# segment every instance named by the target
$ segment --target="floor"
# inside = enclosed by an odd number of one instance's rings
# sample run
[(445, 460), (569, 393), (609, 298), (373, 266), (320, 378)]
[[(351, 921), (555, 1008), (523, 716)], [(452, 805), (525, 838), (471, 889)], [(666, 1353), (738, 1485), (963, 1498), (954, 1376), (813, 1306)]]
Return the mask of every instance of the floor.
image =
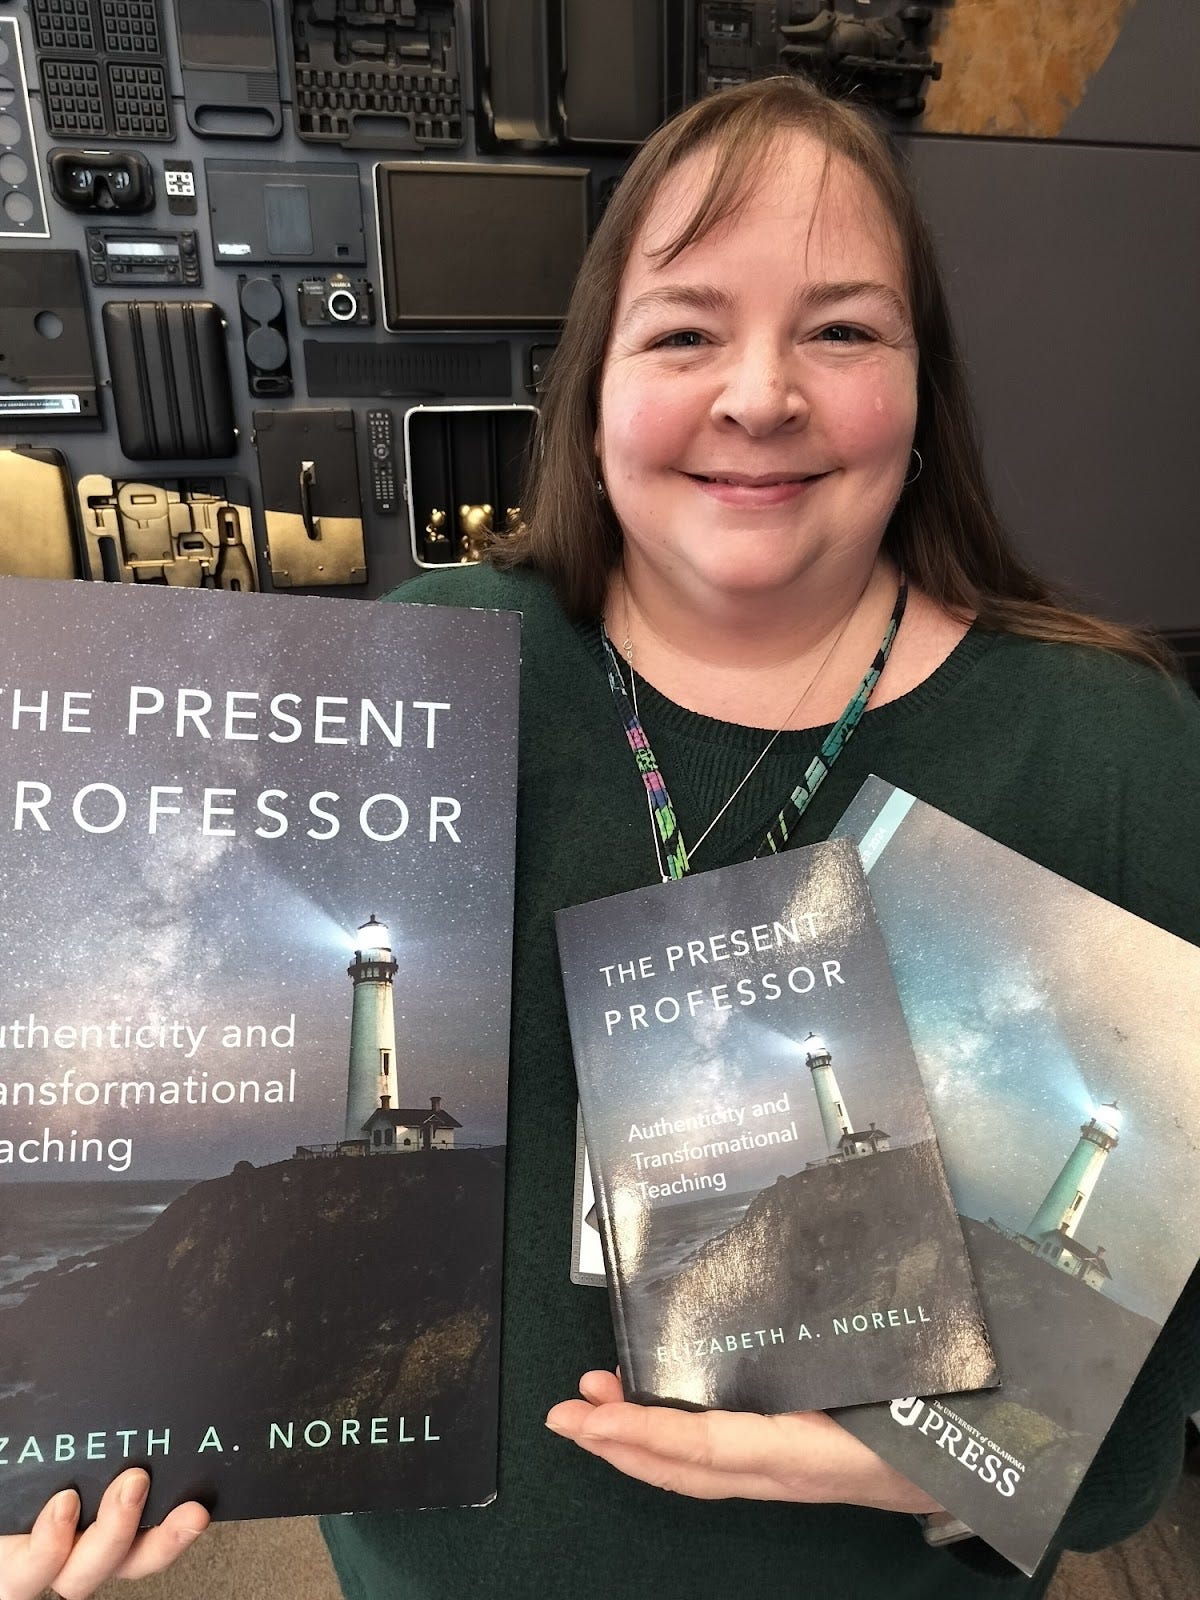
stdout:
[(1200, 1591), (1200, 1460), (1193, 1455), (1194, 1469), (1182, 1479), (1176, 1491), (1151, 1524), (1125, 1543), (1094, 1556), (1068, 1555), (1062, 1563), (1050, 1593), (1050, 1600), (1193, 1600)]
[[(339, 1591), (315, 1523), (311, 1519), (220, 1525), (213, 1528), (173, 1571), (132, 1588), (114, 1582), (97, 1591), (96, 1600), (300, 1600), (339, 1600)], [(1048, 1600), (1194, 1600), (1200, 1590), (1200, 1464), (1186, 1476), (1152, 1524), (1124, 1544), (1095, 1556), (1070, 1555), (1063, 1561)]]

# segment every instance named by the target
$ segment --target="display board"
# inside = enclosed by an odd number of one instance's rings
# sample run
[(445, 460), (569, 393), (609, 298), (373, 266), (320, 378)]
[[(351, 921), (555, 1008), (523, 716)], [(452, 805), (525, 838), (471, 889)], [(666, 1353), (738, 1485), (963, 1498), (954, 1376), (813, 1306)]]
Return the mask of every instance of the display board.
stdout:
[[(575, 265), (630, 154), (668, 114), (724, 85), (783, 71), (809, 72), (870, 102), (912, 143), (925, 199), (941, 226), (946, 264), (968, 349), (990, 350), (1014, 265), (1038, 286), (1037, 318), (1053, 323), (1073, 290), (1054, 231), (1016, 227), (1005, 250), (982, 258), (970, 243), (994, 224), (991, 187), (971, 176), (994, 148), (1017, 197), (1028, 174), (1039, 214), (1101, 193), (1118, 145), (1132, 149), (1151, 215), (1180, 222), (1148, 229), (1108, 208), (1090, 258), (1109, 292), (1134, 235), (1140, 267), (1167, 279), (1156, 299), (1186, 342), (1197, 328), (1166, 254), (1189, 219), (1174, 197), (1195, 194), (1200, 113), (1184, 73), (1200, 12), (1175, 0), (1097, 0), (1083, 25), (1068, 0), (829, 0), (178, 0), (0, 0), (0, 502), (6, 511), (0, 570), (112, 579), (380, 595), (416, 568), (468, 561), (518, 520), (521, 465)], [(1200, 627), (1186, 536), (1200, 469), (1189, 456), (1141, 477), (1144, 518), (1162, 547), (1132, 599), (1107, 552), (1122, 542), (1116, 518), (1041, 516), (1036, 495), (1009, 496), (1021, 541), (1104, 610), (1178, 630)], [(980, 363), (981, 408), (1006, 441), (996, 487), (1037, 478), (1050, 418), (1022, 389), (1020, 343), (1004, 339), (1005, 359)], [(1162, 441), (1183, 414), (1168, 383), (1142, 394), (1142, 433)], [(1085, 481), (1114, 456), (1108, 442), (1082, 434), (1073, 471)], [(1112, 328), (1121, 367), (1146, 351), (1134, 318)], [(1079, 143), (1088, 145), (1087, 184), (1077, 188)]]

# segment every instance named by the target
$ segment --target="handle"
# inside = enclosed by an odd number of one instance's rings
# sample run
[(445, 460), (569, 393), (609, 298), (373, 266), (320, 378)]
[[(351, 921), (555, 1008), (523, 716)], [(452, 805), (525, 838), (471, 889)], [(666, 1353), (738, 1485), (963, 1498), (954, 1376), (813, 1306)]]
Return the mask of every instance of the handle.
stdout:
[(316, 481), (316, 472), (315, 463), (310, 460), (302, 460), (300, 466), (299, 482), (300, 502), (300, 513), (308, 539), (315, 540), (320, 539), (319, 518), (313, 509), (313, 500), (312, 491)]

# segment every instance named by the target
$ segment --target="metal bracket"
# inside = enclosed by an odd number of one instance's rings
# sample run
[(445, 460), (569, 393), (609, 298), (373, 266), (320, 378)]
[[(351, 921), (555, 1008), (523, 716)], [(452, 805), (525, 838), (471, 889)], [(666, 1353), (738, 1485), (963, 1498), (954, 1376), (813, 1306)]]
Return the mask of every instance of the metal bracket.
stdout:
[(79, 479), (78, 494), (87, 557), (94, 579), (253, 591), (258, 588), (250, 505), (236, 503), (219, 494), (185, 482), (175, 485), (129, 480), (114, 481), (99, 474)]

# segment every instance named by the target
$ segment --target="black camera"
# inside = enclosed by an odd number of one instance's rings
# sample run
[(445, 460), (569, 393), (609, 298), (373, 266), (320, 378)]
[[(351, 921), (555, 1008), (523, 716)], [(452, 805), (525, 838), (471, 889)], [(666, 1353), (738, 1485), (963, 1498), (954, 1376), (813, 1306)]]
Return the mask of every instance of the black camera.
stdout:
[(373, 326), (374, 320), (373, 290), (369, 281), (362, 279), (352, 281), (340, 273), (327, 278), (308, 278), (301, 281), (298, 288), (300, 322), (304, 326)]

